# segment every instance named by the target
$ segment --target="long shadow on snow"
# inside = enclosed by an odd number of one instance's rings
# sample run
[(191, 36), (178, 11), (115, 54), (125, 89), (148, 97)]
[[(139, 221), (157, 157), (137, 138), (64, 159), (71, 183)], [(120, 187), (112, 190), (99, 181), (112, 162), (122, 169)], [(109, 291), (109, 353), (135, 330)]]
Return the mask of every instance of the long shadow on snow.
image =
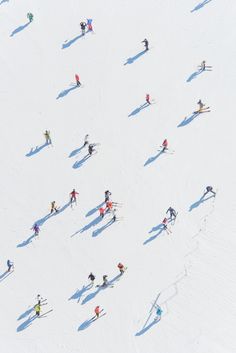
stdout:
[(144, 103), (144, 104), (139, 107), (138, 107), (129, 114), (128, 117), (129, 117), (133, 116), (137, 114), (142, 110), (148, 107), (150, 105), (148, 103)]
[(83, 35), (81, 34), (72, 39), (68, 41), (64, 41), (66, 42), (63, 44), (61, 49), (65, 49), (69, 47), (79, 39), (83, 37)]
[(131, 64), (132, 64), (139, 58), (146, 53), (146, 50), (144, 50), (140, 52), (139, 53), (132, 57), (129, 57), (124, 65)]
[(12, 37), (16, 34), (23, 30), (28, 26), (29, 26), (30, 22), (28, 22), (25, 24), (20, 26), (13, 31), (10, 36)]
[(203, 72), (203, 70), (199, 70), (197, 71), (196, 71), (190, 75), (188, 79), (187, 78), (186, 82), (190, 82)]
[(23, 241), (17, 245), (18, 248), (26, 246), (31, 243), (34, 238), (35, 238), (35, 234), (32, 235), (27, 239)]
[(191, 10), (191, 13), (195, 11), (199, 10), (213, 0), (204, 0), (204, 1), (198, 4), (195, 8)]
[(99, 210), (100, 206), (101, 208), (105, 202), (105, 201), (101, 203), (91, 210), (86, 214), (86, 217), (88, 217), (95, 213), (95, 212)]
[(98, 230), (93, 231), (92, 236), (95, 237), (101, 234), (103, 231), (114, 223), (114, 222), (112, 219), (110, 220), (103, 226), (102, 227), (97, 229)]
[(92, 288), (92, 284), (90, 284), (86, 286), (81, 287), (83, 288), (81, 289), (77, 289), (76, 292), (67, 300), (77, 300), (77, 302), (79, 302), (81, 298), (84, 294), (87, 291)]
[(11, 274), (14, 272), (10, 272), (6, 271), (4, 273), (0, 275), (0, 282), (1, 282), (5, 279)]
[(163, 151), (159, 151), (161, 152), (157, 153), (157, 155), (151, 157), (145, 162), (144, 166), (146, 166), (153, 162), (163, 154)]
[(82, 146), (72, 151), (68, 157), (69, 158), (70, 158), (74, 156), (79, 153), (80, 153), (80, 152), (84, 147), (84, 145), (82, 145)]
[(78, 331), (81, 331), (86, 329), (93, 323), (93, 319), (92, 318), (90, 319), (85, 321), (78, 327)]
[(190, 212), (195, 208), (196, 208), (201, 204), (205, 202), (215, 196), (213, 195), (212, 195), (207, 198), (205, 200), (203, 195), (198, 201), (197, 201), (190, 206), (189, 211)]
[(176, 127), (179, 127), (177, 128), (182, 127), (192, 122), (200, 113), (197, 113), (193, 112), (191, 116), (187, 117), (185, 117), (183, 121)]
[(73, 165), (72, 167), (75, 169), (77, 169), (81, 167), (90, 157), (90, 156), (88, 153), (87, 155), (83, 157), (80, 161), (76, 161)]
[(140, 336), (147, 332), (149, 329), (160, 321), (160, 319), (158, 320), (154, 319), (150, 324), (145, 327), (135, 334), (135, 336)]
[(17, 320), (19, 321), (20, 320), (24, 318), (30, 314), (34, 309), (32, 306), (31, 308), (26, 310), (23, 314), (21, 314)]
[(121, 278), (121, 277), (120, 273), (118, 276), (117, 274), (114, 278), (110, 280), (106, 286), (101, 286), (97, 287), (97, 289), (93, 292), (87, 295), (84, 299), (81, 304), (83, 305), (87, 303), (87, 302), (92, 300), (101, 290), (105, 290), (106, 289), (115, 282)]
[(165, 229), (163, 225), (163, 224), (160, 223), (160, 224), (152, 228), (152, 230), (148, 232), (150, 233), (158, 231), (158, 233), (149, 238), (145, 241), (144, 241), (143, 245), (145, 245), (157, 238), (164, 230)]
[(73, 86), (60, 92), (57, 97), (56, 99), (59, 99), (64, 97), (73, 90), (74, 90), (79, 87), (77, 85), (73, 85)]
[(48, 143), (45, 142), (44, 144), (40, 146), (36, 146), (35, 148), (31, 148), (30, 152), (29, 152), (25, 155), (28, 157), (30, 157), (38, 153), (44, 148), (49, 145), (48, 144)]
[(93, 227), (99, 223), (101, 222), (102, 218), (103, 217), (99, 216), (97, 217), (88, 224), (82, 228), (79, 232), (82, 233), (86, 231), (92, 227)]
[(36, 315), (32, 316), (34, 317), (30, 317), (20, 325), (17, 328), (17, 332), (20, 332), (24, 330), (29, 327), (36, 318)]

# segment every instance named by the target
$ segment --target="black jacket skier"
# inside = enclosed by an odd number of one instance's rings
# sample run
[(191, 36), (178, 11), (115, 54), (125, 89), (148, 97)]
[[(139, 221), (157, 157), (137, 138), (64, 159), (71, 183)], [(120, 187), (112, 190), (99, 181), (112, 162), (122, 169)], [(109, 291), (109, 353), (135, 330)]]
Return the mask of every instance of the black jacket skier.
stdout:
[(145, 49), (146, 51), (149, 50), (149, 43), (147, 39), (146, 38), (141, 42), (144, 43)]

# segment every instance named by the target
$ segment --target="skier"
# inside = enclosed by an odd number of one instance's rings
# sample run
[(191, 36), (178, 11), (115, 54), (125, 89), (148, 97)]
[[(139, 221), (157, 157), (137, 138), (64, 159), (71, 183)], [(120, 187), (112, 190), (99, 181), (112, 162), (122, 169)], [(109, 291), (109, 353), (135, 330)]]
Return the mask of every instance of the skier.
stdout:
[(102, 287), (103, 287), (107, 286), (108, 282), (107, 276), (108, 277), (107, 275), (103, 275), (103, 282)]
[(37, 303), (40, 307), (41, 304), (41, 301), (44, 299), (42, 297), (39, 293), (37, 296)]
[(86, 134), (84, 139), (84, 143), (83, 147), (84, 147), (89, 144), (88, 140), (89, 136), (90, 135)]
[(96, 306), (95, 310), (94, 311), (96, 315), (96, 318), (99, 318), (100, 312), (101, 314), (100, 307), (101, 306)]
[(125, 268), (123, 264), (119, 262), (117, 266), (119, 268), (120, 274), (120, 275), (124, 275), (123, 274), (125, 270)]
[(78, 74), (75, 74), (75, 77), (76, 85), (79, 86), (81, 85), (80, 81), (79, 76)]
[(80, 24), (82, 35), (85, 35), (85, 29), (87, 25), (85, 22), (81, 22)]
[(52, 215), (53, 211), (58, 212), (58, 209), (55, 203), (55, 201), (54, 201), (52, 202), (51, 203), (51, 210), (50, 212)]
[(206, 67), (206, 61), (205, 60), (203, 61), (202, 62), (200, 66), (200, 71), (205, 71)]
[(35, 223), (35, 224), (32, 229), (33, 229), (35, 233), (34, 232), (34, 236), (38, 236), (40, 231), (40, 229), (37, 223)]
[(39, 318), (40, 314), (41, 308), (40, 304), (36, 304), (34, 307), (34, 309), (37, 317), (38, 316)]
[(113, 218), (112, 216), (112, 220), (114, 223), (117, 219), (116, 211), (118, 210), (114, 209), (112, 212)]
[(70, 200), (71, 205), (74, 201), (76, 204), (77, 198), (76, 200), (76, 195), (79, 195), (79, 193), (75, 191), (75, 190), (74, 188), (70, 194), (71, 195)]
[(88, 31), (93, 31), (92, 23), (92, 19), (87, 19), (87, 25)]
[(95, 153), (94, 144), (89, 144), (88, 148), (88, 152), (90, 156), (91, 156), (94, 151)]
[(177, 216), (177, 214), (175, 210), (171, 207), (170, 206), (166, 212), (167, 215), (168, 211), (170, 213), (170, 217), (171, 219), (174, 218), (174, 220)]
[(199, 105), (199, 110), (196, 112), (200, 112), (205, 109), (204, 106), (206, 105), (202, 103), (201, 99), (198, 99), (200, 100), (196, 103)]
[(105, 211), (106, 209), (102, 207), (99, 208), (99, 213), (102, 219), (104, 217), (105, 213)]
[(50, 131), (46, 130), (44, 134), (46, 140), (46, 144), (52, 144), (51, 138), (50, 135)]
[(166, 231), (167, 229), (167, 227), (168, 219), (165, 217), (162, 222), (163, 227)]
[(149, 50), (149, 46), (148, 48), (149, 44), (149, 43), (147, 39), (146, 38), (141, 42), (144, 43), (145, 49), (146, 51)]
[(105, 193), (105, 204), (108, 200), (109, 202), (110, 196), (112, 193), (108, 190), (106, 190)]
[(14, 263), (8, 259), (7, 262), (8, 270), (6, 271), (10, 272), (12, 268), (13, 270), (14, 268)]
[(150, 99), (150, 95), (148, 94), (146, 94), (146, 103), (151, 104)]
[(33, 14), (31, 13), (27, 13), (27, 17), (31, 23), (33, 20)]
[(155, 306), (156, 310), (156, 316), (154, 320), (157, 321), (159, 321), (161, 319), (162, 311), (161, 307), (158, 305)]
[(92, 286), (94, 283), (95, 277), (92, 272), (91, 272), (88, 277), (88, 279), (92, 280), (91, 281)]
[(113, 208), (113, 204), (112, 201), (107, 201), (106, 204), (106, 208), (107, 212), (111, 212), (112, 208)]
[(210, 191), (214, 196), (215, 198), (216, 194), (216, 193), (217, 192), (213, 191), (213, 187), (211, 186), (207, 186), (206, 189), (206, 193), (205, 191), (203, 196), (204, 198), (206, 194), (207, 195)]
[(162, 144), (163, 150), (162, 148), (162, 152), (165, 152), (168, 148), (168, 143), (167, 139), (165, 139)]

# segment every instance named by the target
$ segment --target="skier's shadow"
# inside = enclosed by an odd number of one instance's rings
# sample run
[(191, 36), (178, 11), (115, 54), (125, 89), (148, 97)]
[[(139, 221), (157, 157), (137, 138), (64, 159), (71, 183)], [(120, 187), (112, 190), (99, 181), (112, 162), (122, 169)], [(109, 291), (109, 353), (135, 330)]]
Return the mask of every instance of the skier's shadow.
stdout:
[(196, 71), (190, 75), (188, 79), (187, 78), (186, 82), (190, 82), (203, 72), (203, 70), (198, 70)]
[(24, 330), (30, 326), (36, 318), (36, 315), (32, 316), (34, 317), (30, 317), (20, 325), (17, 328), (17, 332), (20, 332)]
[(80, 86), (74, 85), (73, 86), (60, 92), (57, 97), (56, 99), (59, 99), (64, 97), (69, 93), (79, 87)]
[(102, 290), (106, 288), (107, 287), (105, 287), (99, 286), (101, 287), (97, 287), (97, 289), (93, 292), (87, 295), (83, 300), (81, 304), (82, 305), (83, 305), (90, 301), (97, 296), (98, 293)]
[(209, 3), (210, 2), (213, 0), (204, 0), (204, 1), (198, 4), (195, 8), (191, 10), (191, 13), (195, 11), (199, 10)]
[[(92, 227), (96, 226), (97, 224), (101, 222), (102, 218), (100, 215), (97, 217), (88, 224), (85, 226), (80, 230), (79, 229), (79, 233), (82, 233), (86, 231)], [(74, 236), (76, 234), (75, 232)]]
[(147, 332), (148, 330), (160, 321), (160, 317), (159, 319), (153, 319), (153, 321), (148, 325), (136, 333), (135, 336), (140, 336)]
[(38, 153), (44, 148), (49, 145), (48, 144), (48, 143), (45, 142), (44, 144), (40, 146), (36, 146), (35, 148), (31, 148), (30, 152), (29, 152), (25, 155), (28, 157), (30, 157)]
[(58, 215), (60, 213), (61, 213), (66, 210), (71, 203), (70, 202), (70, 201), (67, 203), (62, 207), (58, 209), (58, 212), (55, 212), (47, 214), (46, 216), (34, 222), (34, 224), (38, 224), (36, 225), (41, 226), (48, 220), (52, 217)]
[(148, 103), (144, 103), (144, 104), (139, 107), (138, 107), (129, 114), (128, 117), (131, 117), (137, 114), (142, 110), (148, 107), (149, 105)]
[(105, 225), (100, 228), (99, 228), (94, 231), (93, 230), (92, 237), (96, 237), (102, 233), (103, 231), (114, 223), (114, 222), (112, 219), (108, 221)]
[(90, 156), (88, 153), (87, 155), (83, 157), (80, 161), (76, 161), (73, 165), (72, 167), (75, 169), (77, 169), (81, 167), (90, 157)]
[(12, 37), (16, 34), (23, 30), (28, 26), (29, 26), (30, 22), (30, 21), (26, 23), (27, 24), (22, 25), (17, 28), (11, 33), (10, 37)]
[(0, 275), (0, 282), (1, 282), (5, 279), (12, 273), (14, 272), (10, 272), (6, 271), (4, 273)]
[(89, 217), (90, 216), (99, 210), (99, 208), (100, 208), (104, 205), (105, 201), (101, 203), (94, 208), (89, 211), (86, 215), (86, 217)]
[(204, 198), (205, 196), (203, 195), (199, 200), (192, 204), (189, 208), (189, 212), (190, 212), (194, 209), (196, 208), (201, 204), (214, 197), (214, 195), (212, 195), (206, 198)]
[(178, 127), (183, 127), (183, 126), (187, 125), (193, 121), (200, 113), (197, 112), (193, 112), (189, 117), (185, 117), (183, 121), (180, 123), (179, 124), (177, 127), (180, 128)]
[(83, 37), (85, 36), (81, 34), (68, 41), (67, 40), (62, 44), (62, 48), (60, 49), (65, 49), (69, 47), (78, 40)]
[(146, 50), (144, 50), (140, 52), (139, 53), (132, 57), (129, 57), (125, 63), (123, 64), (125, 65), (129, 64), (133, 64), (136, 60), (146, 53)]
[(74, 150), (69, 154), (68, 158), (69, 158), (73, 157), (79, 153), (80, 153), (80, 152), (84, 147), (84, 145)]
[(19, 320), (17, 321), (21, 320), (27, 316), (31, 314), (31, 313), (34, 309), (32, 306), (31, 308), (26, 310), (23, 314), (21, 314), (17, 320)]
[(146, 240), (144, 241), (143, 245), (145, 245), (154, 240), (163, 232), (165, 228), (164, 227), (162, 223), (160, 223), (160, 224), (152, 228), (149, 232), (150, 233), (158, 231), (157, 233)]
[(78, 331), (81, 331), (86, 329), (92, 324), (94, 319), (90, 319), (85, 321), (78, 327)]
[(67, 300), (77, 300), (77, 302), (79, 302), (81, 298), (84, 294), (87, 291), (92, 288), (92, 284), (88, 284), (90, 285), (84, 286), (83, 285), (82, 289), (76, 290), (76, 292)]
[(145, 162), (144, 167), (152, 163), (153, 162), (163, 154), (163, 151), (162, 150), (154, 156), (151, 157)]
[(26, 246), (31, 243), (34, 238), (35, 238), (35, 234), (32, 235), (27, 239), (23, 241), (17, 245), (18, 248)]

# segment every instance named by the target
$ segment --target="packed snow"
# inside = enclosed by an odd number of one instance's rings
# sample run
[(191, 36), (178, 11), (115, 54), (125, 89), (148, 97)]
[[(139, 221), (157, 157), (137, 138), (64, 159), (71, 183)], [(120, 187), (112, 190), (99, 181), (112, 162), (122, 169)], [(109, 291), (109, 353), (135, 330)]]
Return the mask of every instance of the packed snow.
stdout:
[[(105, 353), (157, 353), (236, 353), (235, 327), (236, 323), (235, 236), (235, 185), (234, 160), (236, 60), (235, 42), (236, 38), (235, 17), (236, 5), (233, 0), (218, 1), (214, 0), (81, 1), (71, 0), (63, 1), (1, 0), (0, 4), (1, 42), (0, 62), (1, 142), (1, 206), (2, 233), (0, 239), (0, 291), (1, 295), (0, 348), (1, 353)], [(106, 212), (103, 218), (99, 215), (99, 207), (105, 207), (103, 193), (110, 190), (117, 217), (113, 222), (113, 212)], [(162, 222), (170, 205), (178, 212), (176, 220), (169, 221), (165, 230)], [(82, 35), (80, 23), (92, 19), (93, 29)], [(86, 133), (95, 151), (88, 157), (88, 145), (83, 146)], [(40, 317), (35, 316), (38, 293), (42, 296)], [(70, 194), (74, 188), (78, 192), (77, 203), (70, 204)], [(206, 112), (196, 113), (199, 99), (205, 104)], [(45, 130), (49, 130), (52, 143), (45, 144)], [(216, 195), (209, 193), (203, 197), (207, 186), (212, 186)], [(96, 306), (103, 310), (98, 319), (94, 319)], [(121, 276), (117, 266), (120, 261), (126, 268)], [(49, 214), (52, 200), (59, 209)], [(162, 153), (163, 140), (168, 139), (168, 149)], [(93, 286), (88, 278), (91, 271), (96, 277)], [(103, 275), (107, 275), (109, 285), (102, 287)], [(208, 67), (204, 71), (198, 67), (204, 59)], [(32, 228), (36, 223), (41, 230), (35, 236)], [(7, 260), (11, 260), (15, 265), (7, 272)], [(149, 43), (149, 51), (144, 48), (145, 37)], [(75, 73), (79, 76), (80, 86), (76, 86)], [(145, 101), (146, 93), (150, 95), (150, 105)], [(32, 23), (27, 17), (27, 13), (33, 13)], [(155, 313), (160, 306), (162, 313)]]

